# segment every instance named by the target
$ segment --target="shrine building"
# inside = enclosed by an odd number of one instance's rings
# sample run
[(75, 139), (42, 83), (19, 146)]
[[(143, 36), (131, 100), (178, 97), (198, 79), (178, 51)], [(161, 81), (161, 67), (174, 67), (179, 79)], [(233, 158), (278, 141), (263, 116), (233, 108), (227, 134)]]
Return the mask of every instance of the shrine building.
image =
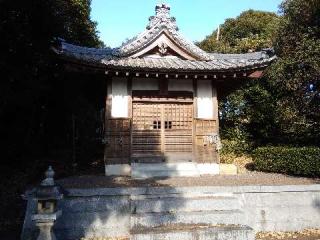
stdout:
[(144, 32), (133, 38), (117, 48), (105, 48), (101, 49), (89, 48), (74, 45), (61, 40), (55, 51), (68, 69), (95, 74), (103, 74), (106, 82), (105, 129), (105, 155), (106, 175), (131, 175), (137, 177), (170, 176), (196, 176), (204, 174), (219, 174), (219, 154), (217, 144), (219, 144), (219, 118), (218, 99), (229, 89), (248, 79), (261, 77), (263, 71), (276, 57), (269, 50), (243, 54), (227, 54), (209, 53), (202, 50), (192, 42), (185, 39), (179, 32), (175, 18), (170, 16), (170, 8), (167, 4), (156, 5), (156, 15), (149, 18), (149, 23)]

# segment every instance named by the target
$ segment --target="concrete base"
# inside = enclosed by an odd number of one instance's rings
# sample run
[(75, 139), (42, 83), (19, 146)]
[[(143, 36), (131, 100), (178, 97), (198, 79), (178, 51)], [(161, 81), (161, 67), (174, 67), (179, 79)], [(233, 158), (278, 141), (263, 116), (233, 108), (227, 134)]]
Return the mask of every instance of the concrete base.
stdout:
[(215, 175), (219, 174), (219, 164), (201, 164), (186, 162), (180, 163), (134, 163), (130, 166), (125, 164), (121, 165), (106, 165), (105, 170), (106, 176), (130, 176), (135, 179), (144, 179), (156, 177), (199, 177), (203, 175)]
[[(150, 187), (133, 187), (78, 189), (66, 189), (67, 194), (64, 199), (59, 200), (57, 208), (62, 210), (62, 216), (57, 219), (54, 229), (58, 240), (72, 240), (84, 238), (117, 238), (126, 237), (137, 240), (161, 239), (193, 239), (187, 226), (197, 229), (195, 236), (198, 234), (204, 240), (217, 239), (252, 239), (250, 229), (246, 227), (239, 229), (231, 228), (240, 225), (248, 226), (256, 231), (298, 231), (308, 228), (320, 228), (320, 185), (299, 185), (297, 186), (214, 186), (192, 187), (174, 187), (168, 186)], [(32, 196), (26, 193), (28, 204), (22, 234), (22, 240), (31, 240), (38, 230), (32, 217), (37, 208), (37, 203)], [(227, 228), (210, 229), (222, 225)], [(202, 230), (198, 226), (210, 226)], [(148, 230), (154, 232), (150, 235), (146, 234)], [(178, 230), (169, 226), (179, 226)], [(162, 233), (156, 230), (163, 229)]]

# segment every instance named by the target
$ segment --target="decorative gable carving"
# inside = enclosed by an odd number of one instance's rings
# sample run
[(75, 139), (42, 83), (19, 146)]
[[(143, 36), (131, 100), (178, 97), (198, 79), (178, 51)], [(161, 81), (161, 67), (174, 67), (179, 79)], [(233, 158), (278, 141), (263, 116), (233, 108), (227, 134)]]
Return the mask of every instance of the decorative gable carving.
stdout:
[(168, 51), (168, 49), (166, 48), (168, 48), (167, 44), (163, 43), (159, 43), (161, 44), (158, 44), (158, 48), (160, 48), (158, 50), (161, 56), (165, 56)]

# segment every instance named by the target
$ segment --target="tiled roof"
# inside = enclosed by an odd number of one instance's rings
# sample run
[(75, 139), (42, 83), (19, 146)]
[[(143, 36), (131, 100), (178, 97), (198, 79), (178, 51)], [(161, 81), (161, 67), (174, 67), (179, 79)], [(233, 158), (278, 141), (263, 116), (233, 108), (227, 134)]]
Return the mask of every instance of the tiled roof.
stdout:
[(209, 54), (213, 58), (207, 61), (185, 60), (174, 57), (155, 58), (149, 57), (141, 58), (119, 57), (114, 49), (109, 48), (105, 49), (86, 48), (62, 42), (61, 45), (61, 49), (58, 53), (69, 58), (87, 63), (113, 68), (138, 69), (159, 70), (163, 69), (174, 70), (197, 71), (211, 71), (215, 70), (219, 71), (240, 69), (266, 67), (277, 57), (268, 55), (267, 51), (242, 54)]
[(168, 70), (197, 71), (216, 71), (237, 70), (253, 68), (267, 67), (274, 58), (263, 59), (255, 60), (249, 60), (217, 59), (209, 61), (202, 61), (184, 60), (177, 58), (122, 58), (124, 59), (112, 60), (102, 60), (102, 64), (109, 67), (114, 68), (134, 69), (157, 70)]
[[(170, 7), (164, 4), (156, 5), (156, 15), (149, 18), (150, 22), (145, 31), (136, 37), (128, 41), (119, 48), (106, 48), (102, 49), (82, 47), (67, 43), (61, 39), (60, 46), (54, 50), (59, 54), (70, 59), (90, 64), (112, 68), (159, 70), (201, 71), (226, 71), (231, 70), (266, 67), (276, 58), (272, 52), (268, 50), (260, 52), (241, 54), (230, 54), (208, 53), (202, 50), (193, 43), (185, 39), (179, 34), (175, 19), (170, 16)], [(152, 55), (146, 56), (142, 55), (137, 58), (135, 54), (143, 50), (158, 38), (164, 32), (169, 36), (172, 41), (184, 51), (198, 60), (186, 60), (177, 56), (168, 56)]]

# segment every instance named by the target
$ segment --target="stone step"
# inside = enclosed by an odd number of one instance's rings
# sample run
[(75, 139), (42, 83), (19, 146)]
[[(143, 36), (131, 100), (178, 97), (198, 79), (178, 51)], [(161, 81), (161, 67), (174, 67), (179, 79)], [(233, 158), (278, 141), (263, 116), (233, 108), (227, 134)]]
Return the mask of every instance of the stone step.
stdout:
[(155, 163), (151, 164), (145, 163), (132, 163), (131, 166), (134, 169), (149, 171), (193, 171), (197, 169), (197, 164), (192, 162), (184, 162), (180, 163)]
[(195, 171), (150, 171), (146, 172), (145, 170), (133, 170), (132, 173), (131, 177), (134, 179), (139, 179), (158, 178), (165, 178), (184, 177), (200, 177), (200, 176), (199, 172)]
[[(148, 193), (147, 194), (133, 195), (130, 196), (130, 200), (137, 200), (152, 199), (173, 198), (177, 198), (181, 197), (186, 198), (209, 197), (235, 197), (235, 195), (231, 192), (222, 193), (218, 192), (210, 192), (206, 191), (206, 189), (202, 191), (197, 191), (196, 188), (190, 188), (194, 191), (186, 191), (186, 189), (184, 189), (185, 191), (178, 192), (172, 191), (174, 192), (168, 191), (160, 191), (164, 189), (159, 188), (156, 188), (152, 189), (148, 189)], [(173, 189), (168, 189), (171, 190)], [(153, 191), (150, 190), (155, 190)]]
[(154, 213), (144, 213), (132, 214), (130, 222), (131, 228), (146, 227), (155, 227), (172, 224), (208, 224), (212, 225), (227, 224), (241, 224), (243, 217), (243, 213), (239, 210), (224, 210), (222, 211), (210, 211), (188, 212), (170, 212), (164, 213), (166, 212)]
[(230, 196), (200, 195), (187, 196), (176, 194), (171, 195), (161, 196), (154, 196), (150, 197), (148, 196), (136, 198), (132, 199), (131, 206), (131, 213), (148, 213), (171, 212), (190, 212), (209, 211), (218, 210), (216, 211), (227, 210), (236, 210), (240, 208), (238, 199), (230, 194)]
[(168, 225), (163, 227), (155, 228), (151, 228), (132, 230), (130, 240), (171, 240), (175, 239), (184, 240), (255, 240), (255, 235), (253, 229), (247, 226), (226, 225), (224, 226), (198, 225)]
[(156, 177), (199, 177), (200, 173), (195, 163), (161, 163), (149, 164), (137, 163), (133, 163), (131, 167), (131, 174), (132, 178), (139, 179), (144, 179)]

